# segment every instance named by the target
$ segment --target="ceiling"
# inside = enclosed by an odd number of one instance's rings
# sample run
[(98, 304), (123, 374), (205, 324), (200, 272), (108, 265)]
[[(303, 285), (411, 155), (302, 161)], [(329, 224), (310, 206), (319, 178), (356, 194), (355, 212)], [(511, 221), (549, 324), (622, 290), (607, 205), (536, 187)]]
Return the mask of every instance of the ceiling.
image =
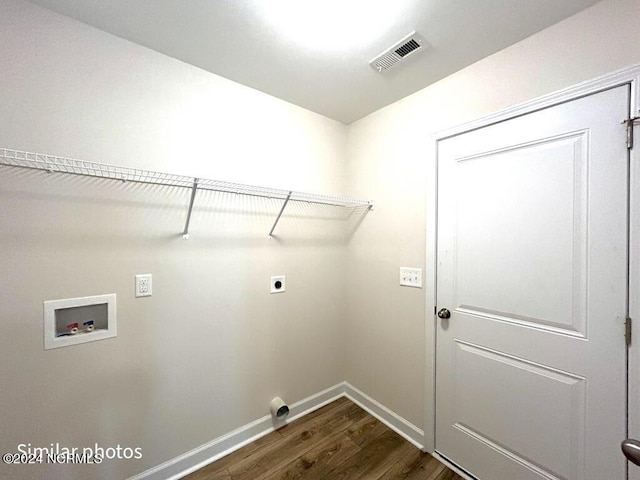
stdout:
[[(110, 33), (347, 124), (419, 90), (460, 69), (586, 8), (599, 0), (268, 0), (29, 0), (34, 3), (88, 24)], [(368, 62), (414, 30), (424, 36), (428, 45), (384, 73), (378, 73)]]

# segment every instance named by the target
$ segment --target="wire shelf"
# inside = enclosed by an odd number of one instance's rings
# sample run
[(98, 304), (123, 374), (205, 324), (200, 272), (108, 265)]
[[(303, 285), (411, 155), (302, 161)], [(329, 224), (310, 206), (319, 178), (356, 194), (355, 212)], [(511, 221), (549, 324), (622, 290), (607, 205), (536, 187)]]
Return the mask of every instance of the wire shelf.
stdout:
[(0, 148), (0, 165), (48, 171), (52, 173), (59, 173), (77, 175), (123, 181), (165, 186), (187, 188), (192, 190), (190, 203), (183, 238), (188, 239), (188, 231), (191, 214), (197, 190), (204, 190), (284, 200), (282, 207), (269, 234), (271, 236), (288, 202), (293, 201), (303, 202), (340, 207), (373, 209), (373, 202), (343, 197), (314, 194), (207, 179), (112, 165), (51, 155), (27, 152), (12, 149)]

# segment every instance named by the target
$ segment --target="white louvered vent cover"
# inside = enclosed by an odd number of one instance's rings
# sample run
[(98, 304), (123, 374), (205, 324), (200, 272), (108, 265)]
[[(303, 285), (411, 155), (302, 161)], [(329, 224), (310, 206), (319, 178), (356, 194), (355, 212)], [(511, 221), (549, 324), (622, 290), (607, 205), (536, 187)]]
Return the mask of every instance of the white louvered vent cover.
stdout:
[(405, 59), (413, 53), (423, 50), (427, 45), (425, 40), (419, 33), (413, 32), (389, 48), (368, 63), (379, 72), (382, 72), (392, 67)]

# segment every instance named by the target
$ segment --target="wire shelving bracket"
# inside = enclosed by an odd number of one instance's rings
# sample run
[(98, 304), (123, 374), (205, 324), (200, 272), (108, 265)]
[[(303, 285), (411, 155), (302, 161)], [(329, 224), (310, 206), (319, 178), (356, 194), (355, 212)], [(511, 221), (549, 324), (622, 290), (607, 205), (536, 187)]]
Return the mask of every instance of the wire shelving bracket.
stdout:
[(322, 195), (270, 188), (194, 177), (113, 165), (44, 154), (26, 152), (12, 149), (0, 148), (0, 165), (40, 170), (52, 173), (60, 173), (155, 185), (184, 188), (191, 190), (191, 195), (184, 229), (182, 235), (183, 239), (189, 239), (189, 227), (197, 190), (203, 190), (252, 196), (273, 199), (282, 199), (283, 203), (268, 235), (270, 240), (289, 202), (293, 201), (347, 208), (361, 208), (369, 211), (373, 209), (373, 202), (366, 200), (361, 200), (344, 197)]

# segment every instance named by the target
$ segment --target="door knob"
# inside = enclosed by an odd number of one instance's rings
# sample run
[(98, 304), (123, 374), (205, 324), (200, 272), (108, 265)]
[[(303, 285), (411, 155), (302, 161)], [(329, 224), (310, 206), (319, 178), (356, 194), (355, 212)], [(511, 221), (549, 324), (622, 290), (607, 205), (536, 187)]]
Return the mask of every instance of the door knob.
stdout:
[(637, 465), (640, 465), (640, 441), (631, 439), (627, 439), (622, 442), (621, 448), (623, 452), (627, 459)]
[(439, 318), (444, 319), (449, 319), (451, 315), (449, 310), (445, 308), (443, 308), (439, 310), (437, 314)]

